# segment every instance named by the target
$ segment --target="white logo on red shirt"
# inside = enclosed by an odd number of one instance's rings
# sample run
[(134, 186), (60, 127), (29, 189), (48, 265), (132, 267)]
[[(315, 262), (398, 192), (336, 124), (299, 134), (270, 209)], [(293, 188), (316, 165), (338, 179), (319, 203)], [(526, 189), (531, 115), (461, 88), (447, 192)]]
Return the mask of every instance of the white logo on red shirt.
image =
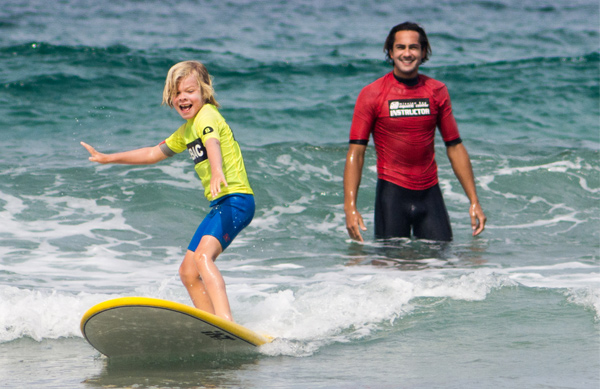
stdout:
[(389, 117), (405, 117), (426, 116), (431, 114), (429, 99), (426, 98), (422, 99), (393, 100), (388, 100), (389, 108)]

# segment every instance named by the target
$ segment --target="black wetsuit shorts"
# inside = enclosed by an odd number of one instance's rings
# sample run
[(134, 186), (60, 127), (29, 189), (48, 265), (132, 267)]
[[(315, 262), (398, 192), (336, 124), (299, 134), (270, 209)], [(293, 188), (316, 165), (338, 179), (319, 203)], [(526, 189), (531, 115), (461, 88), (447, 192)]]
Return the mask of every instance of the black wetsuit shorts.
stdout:
[(377, 183), (377, 189), (375, 207), (375, 239), (385, 239), (399, 237), (411, 238), (411, 231), (414, 238), (440, 241), (452, 241), (452, 232), (448, 213), (438, 184), (425, 190), (412, 190), (404, 188), (387, 181), (379, 179)]

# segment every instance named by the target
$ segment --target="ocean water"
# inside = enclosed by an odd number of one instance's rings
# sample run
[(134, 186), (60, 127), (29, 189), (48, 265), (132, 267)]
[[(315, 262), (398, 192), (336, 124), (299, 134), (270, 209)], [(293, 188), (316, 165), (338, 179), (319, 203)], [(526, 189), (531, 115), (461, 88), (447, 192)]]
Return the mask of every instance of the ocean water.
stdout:
[[(4, 0), (0, 9), (0, 373), (0, 386), (10, 388), (185, 387), (278, 388), (599, 388), (600, 384), (600, 96), (599, 3), (593, 0), (555, 1), (542, 0), (300, 1), (78, 1)], [(102, 166), (90, 163), (80, 140), (108, 152), (155, 145), (181, 125), (178, 114), (160, 105), (165, 74), (172, 64), (189, 58), (203, 61), (212, 75), (221, 110), (240, 142), (258, 206), (254, 220), (217, 262), (225, 278), (235, 320), (251, 329), (277, 337), (251, 357), (148, 364), (109, 363), (82, 338), (78, 323), (88, 307), (111, 298), (134, 295), (162, 298), (191, 304), (176, 274), (188, 241), (209, 207), (190, 161), (183, 154), (153, 166)], [(456, 239), (449, 245), (407, 240), (382, 242), (372, 239), (376, 153), (369, 147), (358, 203), (368, 227), (365, 244), (350, 242), (344, 227), (342, 177), (354, 102), (361, 88), (390, 70), (383, 57), (382, 44), (391, 26), (407, 20), (419, 21), (428, 33), (434, 53), (421, 72), (447, 83), (462, 137), (472, 159), (480, 199), (489, 221), (484, 233), (474, 239), (470, 233), (467, 199), (452, 173), (439, 134), (436, 147), (439, 175)]]

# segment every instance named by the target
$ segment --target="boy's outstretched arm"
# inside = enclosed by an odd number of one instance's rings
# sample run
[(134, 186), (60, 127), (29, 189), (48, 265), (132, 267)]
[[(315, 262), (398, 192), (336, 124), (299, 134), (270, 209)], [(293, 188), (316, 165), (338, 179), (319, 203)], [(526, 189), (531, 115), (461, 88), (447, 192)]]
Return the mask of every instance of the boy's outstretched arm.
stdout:
[(105, 164), (111, 163), (120, 164), (127, 164), (138, 165), (153, 164), (168, 158), (161, 150), (159, 146), (147, 147), (123, 152), (108, 154), (100, 153), (91, 146), (84, 142), (80, 142), (83, 147), (90, 153), (89, 161)]

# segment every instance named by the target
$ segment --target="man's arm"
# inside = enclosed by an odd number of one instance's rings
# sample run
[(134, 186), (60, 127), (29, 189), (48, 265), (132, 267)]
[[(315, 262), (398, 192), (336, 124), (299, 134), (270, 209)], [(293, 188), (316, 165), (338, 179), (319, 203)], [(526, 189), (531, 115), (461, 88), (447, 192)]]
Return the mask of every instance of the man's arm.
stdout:
[(478, 235), (485, 229), (486, 217), (482, 209), (477, 196), (472, 167), (468, 153), (463, 144), (461, 143), (447, 147), (447, 154), (455, 174), (462, 186), (465, 193), (469, 199), (471, 204), (469, 211), (473, 233), (473, 236)]
[(359, 241), (363, 241), (360, 230), (367, 231), (363, 219), (357, 208), (357, 203), (358, 191), (361, 179), (364, 162), (364, 157), (367, 146), (358, 144), (350, 144), (347, 155), (344, 173), (344, 209), (346, 217), (346, 226), (350, 237), (355, 240)]

